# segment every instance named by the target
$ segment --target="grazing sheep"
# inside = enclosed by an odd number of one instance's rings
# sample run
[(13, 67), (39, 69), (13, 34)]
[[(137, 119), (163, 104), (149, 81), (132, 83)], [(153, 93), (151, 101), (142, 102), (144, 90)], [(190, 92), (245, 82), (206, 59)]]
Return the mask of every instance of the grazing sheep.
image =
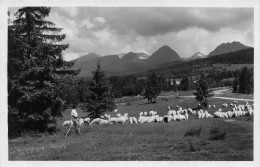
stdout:
[(205, 118), (206, 115), (205, 112), (204, 113), (202, 109), (201, 114), (201, 118)]
[(119, 113), (115, 115), (119, 118), (120, 116), (121, 118), (121, 114)]
[(234, 113), (235, 112), (229, 111), (227, 111), (228, 117), (231, 118), (233, 117)]
[(148, 123), (150, 123), (155, 122), (156, 118), (156, 116), (151, 116), (150, 118), (149, 116)]
[(148, 123), (148, 121), (150, 117), (143, 116), (143, 112), (141, 112), (139, 116), (138, 121), (140, 123)]
[(89, 126), (94, 125), (100, 122), (101, 120), (101, 118), (97, 118), (93, 119), (89, 125)]
[(122, 123), (122, 124), (126, 123), (126, 122), (128, 119), (128, 114), (126, 113), (125, 112), (124, 116), (118, 117), (113, 117), (108, 119), (109, 123)]
[(201, 113), (200, 109), (197, 113), (198, 115), (198, 119), (201, 119)]
[(67, 120), (63, 122), (62, 125), (63, 126), (67, 126), (68, 125), (72, 126), (73, 125), (73, 121), (71, 120)]
[(178, 114), (180, 115), (176, 115), (178, 116), (180, 121), (185, 120), (186, 120), (186, 119), (185, 115)]
[(211, 107), (211, 105), (208, 105), (209, 110)]
[(211, 106), (214, 108), (216, 108), (216, 106), (214, 105)]
[(147, 116), (147, 112), (144, 112), (144, 116)]
[(80, 117), (79, 122), (80, 128), (83, 124), (84, 126), (84, 120), (85, 119), (81, 118)]
[(249, 109), (248, 112), (251, 117), (254, 113), (254, 110), (253, 109)]
[(163, 116), (163, 121), (167, 123), (170, 123), (171, 121), (172, 116), (168, 115), (164, 115), (166, 116)]
[(131, 117), (133, 121), (133, 123), (137, 123), (136, 124), (138, 123), (137, 118), (133, 117)]
[(134, 117), (130, 117), (129, 120), (130, 125), (131, 124), (136, 123), (137, 124), (138, 123), (136, 118)]
[(223, 112), (222, 114), (224, 117), (229, 118), (228, 115), (228, 113), (227, 112)]
[(118, 110), (119, 109), (114, 109), (114, 113), (116, 113)]
[(224, 117), (222, 112), (219, 110), (213, 113), (214, 117), (219, 118), (223, 118)]
[(155, 115), (155, 122), (158, 123), (162, 122), (163, 121), (163, 117), (158, 116), (160, 115)]
[(222, 104), (222, 106), (223, 107), (227, 108), (229, 106), (227, 105), (229, 104), (226, 103)]
[(84, 118), (83, 120), (85, 124), (86, 123), (90, 124), (90, 118), (86, 117), (88, 118)]
[(100, 125), (103, 124), (108, 124), (110, 122), (107, 120), (101, 119), (99, 123)]
[(185, 117), (187, 121), (188, 119), (188, 113), (186, 109), (185, 113)]
[(131, 116), (129, 119), (129, 123), (132, 124), (133, 124), (133, 121)]
[(190, 108), (188, 108), (187, 111), (191, 113), (192, 114), (193, 114), (193, 110)]

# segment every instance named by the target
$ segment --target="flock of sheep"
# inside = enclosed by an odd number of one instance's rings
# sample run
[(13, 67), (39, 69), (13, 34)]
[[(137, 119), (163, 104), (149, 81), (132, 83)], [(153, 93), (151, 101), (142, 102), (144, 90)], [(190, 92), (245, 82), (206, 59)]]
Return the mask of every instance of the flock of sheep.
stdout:
[[(254, 104), (250, 105), (246, 100), (246, 104), (240, 104), (236, 101), (230, 103), (229, 106), (232, 107), (232, 111), (222, 112), (221, 108), (212, 114), (208, 112), (201, 109), (199, 110), (194, 110), (190, 108), (186, 109), (181, 108), (183, 107), (176, 106), (176, 110), (171, 109), (170, 105), (167, 107), (168, 111), (166, 115), (160, 117), (156, 111), (142, 112), (141, 111), (138, 118), (134, 117), (129, 117), (127, 112), (123, 115), (117, 112), (117, 108), (113, 111), (118, 114), (114, 117), (109, 116), (111, 115), (105, 114), (100, 117), (101, 118), (96, 118), (92, 120), (89, 118), (81, 118), (79, 119), (80, 125), (81, 126), (85, 124), (89, 124), (89, 126), (97, 124), (112, 124), (119, 123), (123, 124), (128, 123), (132, 124), (143, 123), (159, 123), (163, 122), (168, 123), (176, 121), (188, 120), (190, 114), (196, 115), (198, 119), (209, 118), (227, 118), (238, 117), (246, 115), (248, 115), (252, 116), (254, 112)], [(71, 125), (74, 123), (70, 120), (63, 122), (62, 126)], [(228, 105), (229, 104), (225, 103), (221, 106), (227, 109)], [(214, 105), (209, 105), (208, 108), (212, 108), (210, 107), (216, 108), (216, 106)]]

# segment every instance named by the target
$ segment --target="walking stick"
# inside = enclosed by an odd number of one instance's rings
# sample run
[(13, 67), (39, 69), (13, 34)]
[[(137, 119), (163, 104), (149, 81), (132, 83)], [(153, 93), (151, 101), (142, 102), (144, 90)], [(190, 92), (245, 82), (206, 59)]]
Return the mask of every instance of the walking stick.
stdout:
[(73, 125), (72, 123), (71, 125), (65, 136), (65, 138), (66, 138), (70, 130)]

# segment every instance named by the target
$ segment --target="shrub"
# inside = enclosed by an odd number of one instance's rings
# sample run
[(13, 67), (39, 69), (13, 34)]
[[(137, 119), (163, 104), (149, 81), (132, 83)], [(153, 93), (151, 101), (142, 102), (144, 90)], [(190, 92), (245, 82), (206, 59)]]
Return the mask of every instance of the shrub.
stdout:
[(212, 127), (209, 132), (209, 139), (212, 140), (224, 140), (226, 136), (226, 131), (218, 127)]
[(193, 127), (189, 130), (187, 131), (186, 131), (184, 135), (185, 137), (188, 136), (199, 136), (201, 132), (202, 128), (202, 127), (197, 128)]
[(196, 151), (196, 149), (191, 140), (191, 139), (188, 140), (189, 146), (189, 151), (194, 152)]
[(129, 102), (127, 102), (126, 105), (129, 106), (132, 104)]

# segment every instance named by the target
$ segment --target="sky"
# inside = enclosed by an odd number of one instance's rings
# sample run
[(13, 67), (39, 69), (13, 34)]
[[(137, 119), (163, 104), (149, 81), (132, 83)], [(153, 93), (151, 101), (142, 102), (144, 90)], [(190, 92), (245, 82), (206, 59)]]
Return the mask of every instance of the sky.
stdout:
[[(200, 52), (207, 55), (220, 44), (228, 42), (238, 41), (248, 46), (254, 46), (254, 8), (234, 8), (206, 7), (202, 8), (196, 7), (191, 8), (185, 7), (52, 7), (49, 17), (45, 19), (55, 22), (56, 26), (63, 29), (61, 33), (66, 34), (66, 39), (62, 42), (69, 43), (69, 48), (64, 53), (64, 60), (71, 60), (79, 57), (85, 55), (90, 52), (94, 52), (103, 56), (105, 55), (118, 54), (132, 52), (143, 52), (150, 55), (164, 45), (168, 45), (180, 55), (180, 57), (186, 58), (191, 56), (196, 52)], [(10, 10), (13, 12), (16, 10)]]

